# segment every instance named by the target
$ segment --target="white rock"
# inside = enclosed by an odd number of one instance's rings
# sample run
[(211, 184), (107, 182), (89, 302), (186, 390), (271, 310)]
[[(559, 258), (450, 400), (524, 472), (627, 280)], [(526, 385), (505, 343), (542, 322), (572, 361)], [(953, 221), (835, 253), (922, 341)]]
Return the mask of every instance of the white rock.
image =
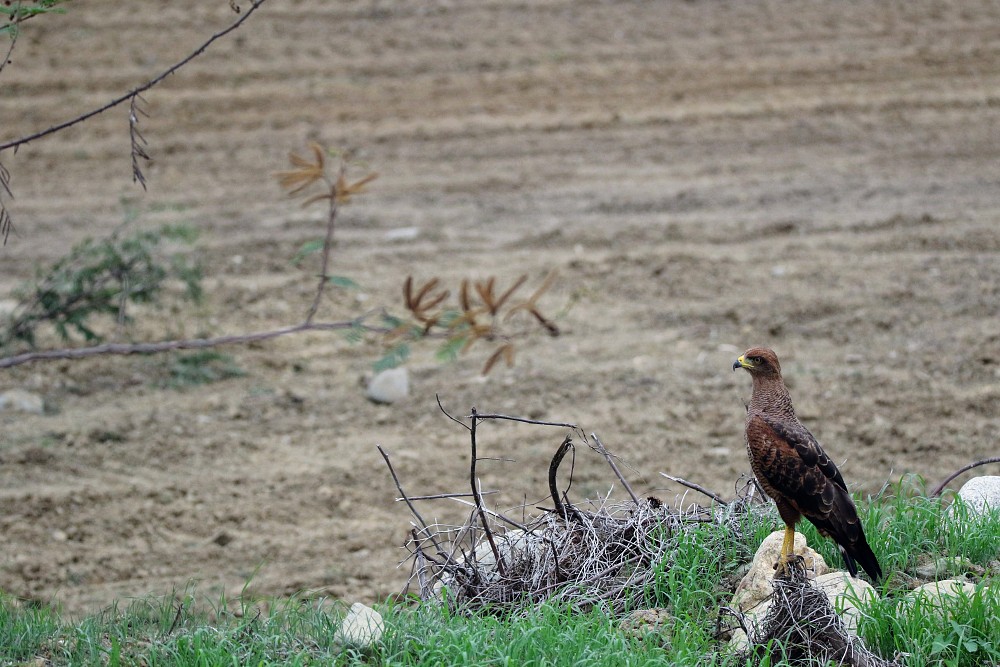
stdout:
[(36, 394), (20, 389), (12, 389), (0, 394), (0, 412), (5, 411), (11, 411), (35, 414), (44, 414), (44, 401), (42, 397)]
[(1000, 476), (979, 476), (969, 480), (960, 488), (958, 495), (969, 508), (970, 514), (977, 515), (985, 514), (990, 509), (1000, 511)]
[(0, 320), (10, 316), (17, 308), (20, 304), (19, 301), (11, 299), (0, 299)]
[(367, 386), (367, 395), (369, 399), (377, 403), (391, 404), (406, 398), (409, 394), (409, 382), (408, 371), (404, 366), (383, 371), (374, 376)]
[(384, 624), (381, 615), (376, 611), (367, 606), (360, 603), (353, 603), (338, 632), (338, 638), (341, 642), (363, 648), (368, 647), (380, 641), (384, 630)]
[(402, 227), (389, 230), (385, 233), (385, 239), (389, 241), (393, 241), (414, 240), (420, 235), (420, 228), (415, 226), (409, 227)]

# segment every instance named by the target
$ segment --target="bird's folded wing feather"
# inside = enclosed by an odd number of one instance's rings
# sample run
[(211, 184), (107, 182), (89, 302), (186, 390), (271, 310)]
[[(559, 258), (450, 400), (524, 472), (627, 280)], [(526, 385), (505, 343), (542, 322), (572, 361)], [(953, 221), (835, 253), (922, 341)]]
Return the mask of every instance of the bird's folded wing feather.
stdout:
[(828, 517), (839, 503), (842, 493), (846, 496), (846, 485), (839, 470), (823, 450), (812, 434), (802, 424), (781, 422), (755, 414), (747, 424), (748, 443), (752, 451), (758, 445), (767, 443), (777, 451), (778, 456), (772, 458), (763, 470), (769, 484), (804, 514), (813, 518)]

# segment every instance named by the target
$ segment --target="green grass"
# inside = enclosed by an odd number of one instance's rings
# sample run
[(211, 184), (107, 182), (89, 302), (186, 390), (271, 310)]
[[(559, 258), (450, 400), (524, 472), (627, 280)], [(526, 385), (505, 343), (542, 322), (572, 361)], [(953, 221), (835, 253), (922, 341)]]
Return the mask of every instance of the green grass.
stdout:
[[(672, 617), (661, 632), (638, 636), (620, 630), (620, 620), (595, 607), (583, 610), (554, 602), (517, 613), (501, 610), (469, 617), (436, 604), (380, 605), (387, 629), (380, 644), (364, 652), (338, 643), (335, 635), (346, 606), (313, 600), (198, 602), (195, 590), (185, 591), (181, 613), (172, 599), (142, 600), (79, 620), (68, 620), (50, 607), (20, 604), (10, 598), (0, 598), (0, 664), (105, 665), (452, 665), (676, 665), (738, 667), (750, 664), (726, 652), (715, 636), (719, 608), (729, 603), (731, 586), (740, 566), (750, 560), (757, 543), (778, 526), (771, 513), (741, 516), (737, 530), (709, 523), (680, 534), (677, 545), (646, 589), (634, 591), (631, 608), (665, 607)], [(917, 487), (901, 485), (859, 506), (871, 542), (889, 576), (879, 586), (881, 600), (863, 605), (859, 632), (869, 648), (886, 657), (900, 656), (905, 666), (990, 667), (1000, 664), (1000, 533), (1000, 512), (973, 521), (960, 505), (924, 498)], [(939, 608), (913, 602), (909, 592), (917, 565), (960, 553), (985, 572), (974, 594), (952, 600)], [(833, 545), (803, 526), (809, 540), (834, 567), (841, 564)]]

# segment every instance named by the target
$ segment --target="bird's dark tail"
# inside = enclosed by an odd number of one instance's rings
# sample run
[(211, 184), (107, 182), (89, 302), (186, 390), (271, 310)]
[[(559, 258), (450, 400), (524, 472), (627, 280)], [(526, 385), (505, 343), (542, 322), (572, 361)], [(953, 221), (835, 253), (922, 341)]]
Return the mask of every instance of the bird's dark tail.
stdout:
[(882, 578), (882, 570), (862, 531), (856, 542), (847, 546), (843, 545), (838, 545), (848, 570), (852, 576), (856, 576), (858, 570), (857, 566), (859, 563), (866, 573), (876, 582)]

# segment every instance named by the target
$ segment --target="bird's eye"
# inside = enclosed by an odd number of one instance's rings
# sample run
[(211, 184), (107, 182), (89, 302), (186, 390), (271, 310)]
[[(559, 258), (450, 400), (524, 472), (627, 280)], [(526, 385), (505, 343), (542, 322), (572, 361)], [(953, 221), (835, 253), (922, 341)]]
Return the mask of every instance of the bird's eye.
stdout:
[(763, 357), (759, 356), (752, 356), (754, 357), (750, 357), (750, 361), (755, 365), (759, 365), (764, 363), (764, 361)]

